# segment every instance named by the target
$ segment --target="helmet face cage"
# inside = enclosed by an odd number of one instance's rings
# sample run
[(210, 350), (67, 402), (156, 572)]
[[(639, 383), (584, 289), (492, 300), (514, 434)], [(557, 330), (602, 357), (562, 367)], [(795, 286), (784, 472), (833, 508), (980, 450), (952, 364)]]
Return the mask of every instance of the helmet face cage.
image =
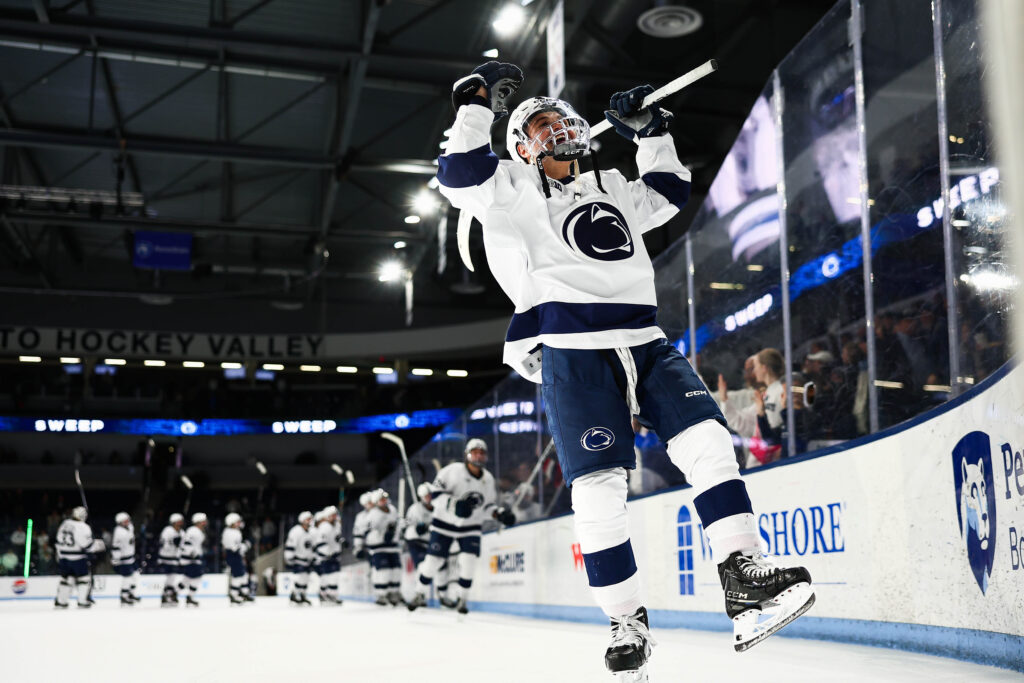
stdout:
[[(506, 142), (511, 156), (530, 163), (520, 155), (517, 145), (522, 144), (528, 156), (535, 159), (543, 153), (562, 161), (577, 159), (589, 151), (590, 130), (589, 125), (567, 102), (553, 98), (539, 97), (527, 100), (519, 105), (510, 118)], [(559, 118), (543, 126), (531, 137), (528, 132), (530, 122), (537, 116), (549, 112), (555, 112)]]

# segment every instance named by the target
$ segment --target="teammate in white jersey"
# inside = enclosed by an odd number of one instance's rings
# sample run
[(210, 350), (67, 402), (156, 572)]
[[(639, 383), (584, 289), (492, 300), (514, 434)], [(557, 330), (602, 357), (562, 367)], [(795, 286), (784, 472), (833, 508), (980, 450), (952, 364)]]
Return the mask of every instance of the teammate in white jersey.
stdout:
[(120, 597), (122, 606), (131, 606), (140, 600), (135, 591), (138, 578), (138, 572), (135, 554), (135, 536), (134, 529), (130, 515), (126, 512), (119, 512), (115, 517), (115, 527), (112, 535), (111, 548), (111, 561), (115, 572), (123, 576)]
[(398, 543), (399, 537), (399, 517), (397, 511), (390, 503), (389, 494), (381, 488), (373, 493), (374, 507), (368, 511), (367, 520), (366, 548), (369, 554), (371, 573), (371, 581), (378, 605), (399, 605), (402, 601), (400, 590), (401, 563)]
[(338, 596), (338, 586), (340, 567), (340, 559), (342, 548), (342, 539), (340, 531), (340, 525), (336, 524), (338, 520), (338, 508), (332, 505), (325, 508), (321, 511), (321, 521), (317, 524), (314, 548), (318, 561), (317, 570), (320, 576), (320, 606), (341, 605), (342, 601)]
[(58, 562), (58, 572), (61, 577), (54, 605), (58, 608), (67, 608), (72, 589), (77, 587), (78, 608), (90, 608), (92, 603), (89, 597), (91, 582), (91, 576), (88, 556), (95, 547), (91, 529), (86, 522), (87, 516), (87, 509), (79, 505), (73, 509), (70, 517), (62, 522), (57, 531), (56, 546)]
[(312, 605), (306, 595), (309, 579), (309, 575), (314, 559), (314, 538), (310, 528), (313, 520), (313, 514), (308, 511), (303, 511), (298, 516), (298, 523), (289, 530), (286, 538), (284, 552), (284, 559), (287, 570), (293, 574), (293, 588), (290, 598), (291, 603), (302, 606)]
[(165, 584), (161, 601), (161, 607), (178, 605), (177, 587), (181, 581), (179, 556), (181, 540), (183, 535), (184, 517), (179, 513), (172, 513), (169, 518), (169, 524), (162, 529), (159, 540), (158, 560), (162, 570), (166, 575)]
[(360, 496), (359, 501), (363, 508), (360, 512), (357, 513), (353, 523), (353, 548), (354, 554), (357, 559), (368, 559), (368, 553), (365, 548), (365, 537), (367, 530), (366, 522), (369, 512), (373, 507), (373, 492), (367, 491)]
[(208, 525), (208, 519), (205, 513), (199, 512), (192, 515), (191, 520), (192, 524), (183, 534), (180, 546), (179, 557), (181, 569), (188, 592), (185, 603), (187, 607), (198, 607), (199, 603), (195, 598), (201, 583), (204, 568), (203, 563), (203, 547), (206, 536), (205, 531)]
[(456, 539), (459, 543), (458, 568), (458, 584), (460, 589), (456, 604), (457, 611), (464, 614), (468, 612), (468, 597), (477, 560), (480, 554), (480, 542), (483, 522), (491, 517), (508, 526), (515, 524), (515, 516), (508, 509), (496, 507), (497, 493), (494, 477), (484, 467), (487, 461), (487, 445), (483, 440), (475, 438), (468, 441), (465, 448), (465, 462), (449, 464), (438, 473), (432, 487), (434, 514), (430, 527), (430, 536), (427, 556), (419, 568), (419, 592), (408, 605), (410, 610), (426, 605), (426, 592), (449, 554), (451, 545)]
[(225, 518), (225, 526), (222, 532), (221, 544), (230, 573), (229, 582), (229, 599), (231, 604), (238, 605), (253, 601), (249, 591), (249, 577), (245, 564), (245, 556), (250, 548), (250, 543), (243, 539), (242, 530), (244, 523), (240, 515), (236, 513), (229, 513)]
[(429, 541), (429, 532), (430, 524), (433, 519), (432, 493), (430, 484), (425, 482), (416, 487), (418, 500), (410, 506), (405, 515), (405, 528), (403, 534), (407, 549), (417, 569), (425, 557)]
[[(590, 126), (566, 101), (533, 97), (519, 104), (509, 117), (505, 143), (512, 160), (500, 162), (490, 148), (491, 126), (523, 79), (519, 67), (490, 61), (455, 83), (452, 100), (457, 112), (445, 153), (438, 160), (440, 190), (455, 207), (468, 211), (482, 223), (487, 260), (493, 274), (516, 307), (505, 342), (504, 360), (526, 378), (540, 383), (565, 482), (571, 487), (575, 526), (593, 596), (612, 621), (613, 638), (604, 658), (607, 667), (619, 680), (644, 681), (651, 640), (628, 529), (626, 469), (635, 469), (632, 421), (634, 417), (667, 444), (668, 455), (696, 490), (695, 505), (719, 565), (728, 616), (733, 617), (736, 649), (745, 649), (792, 621), (814, 603), (809, 573), (803, 568), (781, 569), (770, 566), (762, 555), (752, 507), (739, 474), (724, 416), (693, 369), (657, 326), (654, 272), (641, 235), (671, 219), (689, 198), (690, 173), (680, 162), (668, 129), (673, 115), (656, 105), (644, 107), (643, 100), (654, 91), (649, 85), (613, 95), (604, 116), (618, 134), (637, 143), (638, 180), (628, 181), (618, 170), (599, 171), (589, 145)], [(593, 170), (580, 174), (579, 162), (589, 155)]]

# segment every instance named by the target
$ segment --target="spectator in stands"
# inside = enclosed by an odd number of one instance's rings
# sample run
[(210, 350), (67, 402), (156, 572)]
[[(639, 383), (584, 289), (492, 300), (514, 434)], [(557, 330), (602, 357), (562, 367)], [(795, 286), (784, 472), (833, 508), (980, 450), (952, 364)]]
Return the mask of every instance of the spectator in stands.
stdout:
[(26, 534), (23, 526), (19, 524), (10, 536), (10, 542), (16, 552), (19, 551), (23, 552), (26, 541)]
[(782, 423), (783, 395), (782, 377), (784, 373), (784, 358), (777, 349), (767, 348), (755, 353), (753, 367), (757, 382), (764, 385), (764, 390), (759, 398), (755, 389), (754, 403), (741, 410), (734, 407), (727, 392), (720, 382), (718, 398), (730, 427), (738, 434), (748, 440), (750, 455), (747, 460), (748, 468), (769, 462), (780, 456), (780, 445), (764, 442), (758, 428), (758, 420), (759, 406), (763, 407), (765, 417), (773, 430), (778, 429)]
[(7, 575), (12, 575), (17, 573), (18, 561), (18, 556), (10, 547), (0, 558), (0, 573)]
[(271, 517), (272, 516), (267, 515), (264, 520), (261, 527), (261, 545), (264, 550), (268, 550), (276, 544), (277, 526)]

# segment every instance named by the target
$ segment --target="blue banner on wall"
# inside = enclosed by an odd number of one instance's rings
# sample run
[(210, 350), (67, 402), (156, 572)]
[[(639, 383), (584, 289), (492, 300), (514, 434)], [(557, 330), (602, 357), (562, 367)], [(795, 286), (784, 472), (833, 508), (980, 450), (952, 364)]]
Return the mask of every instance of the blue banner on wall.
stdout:
[(183, 233), (171, 233), (147, 231), (135, 231), (134, 236), (133, 259), (133, 267), (140, 268), (171, 270), (191, 270), (192, 234)]

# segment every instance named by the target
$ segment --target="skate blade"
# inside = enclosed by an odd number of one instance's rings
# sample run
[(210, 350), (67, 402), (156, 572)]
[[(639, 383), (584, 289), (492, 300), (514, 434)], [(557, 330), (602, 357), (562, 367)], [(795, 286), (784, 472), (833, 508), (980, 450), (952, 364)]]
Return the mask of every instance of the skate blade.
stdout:
[(808, 611), (815, 601), (813, 587), (807, 583), (798, 583), (777, 596), (773, 605), (759, 610), (755, 609), (747, 610), (733, 619), (734, 623), (735, 651), (744, 652), (775, 633)]
[(649, 683), (649, 678), (647, 672), (647, 666), (646, 664), (636, 670), (615, 672), (612, 674), (614, 679), (618, 683)]

